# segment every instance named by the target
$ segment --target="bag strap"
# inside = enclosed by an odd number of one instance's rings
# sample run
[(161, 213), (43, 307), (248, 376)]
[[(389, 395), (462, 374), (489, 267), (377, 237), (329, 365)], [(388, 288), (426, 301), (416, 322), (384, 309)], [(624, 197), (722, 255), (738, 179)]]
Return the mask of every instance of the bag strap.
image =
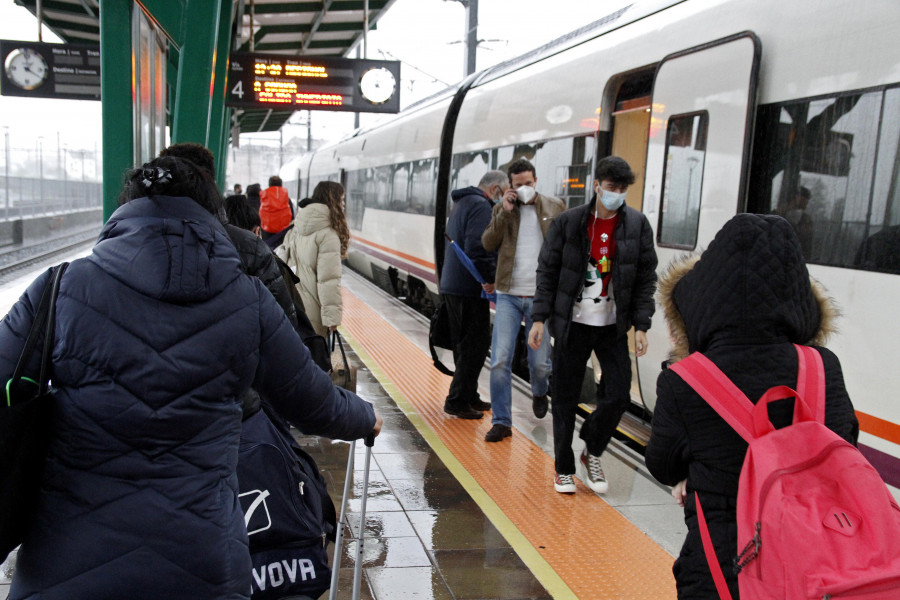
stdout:
[(39, 388), (38, 395), (46, 394), (49, 389), (50, 370), (53, 344), (55, 336), (55, 309), (61, 278), (69, 263), (65, 262), (51, 269), (50, 279), (46, 283), (32, 321), (29, 333), (12, 376), (7, 384), (6, 393), (7, 406), (11, 406), (10, 390), (15, 388), (24, 376), (24, 371), (30, 359), (39, 338), (43, 335), (44, 339), (38, 384)]
[(733, 600), (729, 589), (726, 583), (724, 575), (715, 552), (708, 526), (700, 501), (698, 493), (695, 490), (694, 495), (702, 544), (709, 568), (719, 596), (721, 600)]
[(437, 370), (442, 373), (448, 376), (454, 376), (454, 371), (445, 366), (438, 356), (435, 346), (434, 346), (429, 339), (429, 348), (434, 365)]
[(340, 335), (337, 330), (332, 331), (331, 346), (331, 352), (334, 353), (334, 346), (336, 342), (338, 346), (342, 357), (344, 366), (347, 372), (349, 373), (350, 367)]
[(824, 424), (825, 414), (825, 380), (823, 360), (819, 352), (808, 346), (795, 345), (798, 355), (798, 362), (797, 393), (806, 403), (812, 411), (817, 422)]
[(692, 388), (748, 443), (755, 438), (752, 414), (755, 406), (740, 389), (711, 361), (701, 353), (696, 352), (669, 367), (674, 371)]

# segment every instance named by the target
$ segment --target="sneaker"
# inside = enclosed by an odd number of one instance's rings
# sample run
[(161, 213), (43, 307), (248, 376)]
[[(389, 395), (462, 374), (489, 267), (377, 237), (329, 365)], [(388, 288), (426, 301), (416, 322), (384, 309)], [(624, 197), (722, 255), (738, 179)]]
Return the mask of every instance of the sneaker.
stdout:
[(445, 413), (462, 419), (481, 419), (484, 414), (480, 411), (467, 406), (462, 408), (451, 407), (445, 404), (443, 409)]
[(470, 405), (471, 408), (484, 412), (491, 411), (491, 403), (483, 401), (479, 399), (475, 399)]
[(608, 490), (608, 483), (602, 468), (600, 457), (589, 454), (586, 447), (581, 455), (580, 460), (587, 472), (587, 477), (585, 484), (591, 489), (599, 494), (605, 494)]
[(565, 493), (570, 494), (576, 492), (576, 487), (573, 476), (569, 474), (557, 474), (555, 475), (554, 486), (556, 491), (560, 493)]
[(511, 427), (500, 424), (494, 424), (485, 436), (485, 442), (498, 442), (507, 437), (512, 437)]
[(547, 414), (548, 410), (549, 401), (547, 395), (545, 394), (540, 396), (533, 396), (533, 401), (532, 406), (534, 415), (539, 419), (541, 419)]

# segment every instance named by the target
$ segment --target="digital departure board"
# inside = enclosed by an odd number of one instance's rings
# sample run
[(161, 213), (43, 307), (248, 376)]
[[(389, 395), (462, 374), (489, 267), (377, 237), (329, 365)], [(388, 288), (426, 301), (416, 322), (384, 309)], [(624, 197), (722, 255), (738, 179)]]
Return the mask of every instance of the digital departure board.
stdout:
[(230, 56), (226, 101), (227, 106), (249, 108), (267, 108), (281, 110), (313, 110), (394, 113), (399, 111), (400, 62), (396, 61), (373, 60), (244, 53), (235, 53)]
[(101, 94), (99, 46), (76, 44), (55, 44), (9, 40), (0, 40), (0, 94), (7, 96), (92, 100), (100, 100)]

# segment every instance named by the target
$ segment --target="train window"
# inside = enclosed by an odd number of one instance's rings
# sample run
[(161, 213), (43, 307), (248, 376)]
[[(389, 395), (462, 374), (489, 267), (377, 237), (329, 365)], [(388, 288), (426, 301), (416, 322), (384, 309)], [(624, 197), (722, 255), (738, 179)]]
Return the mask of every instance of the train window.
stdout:
[(865, 269), (900, 274), (900, 88), (886, 90), (884, 99), (878, 155), (867, 239), (860, 247), (856, 257), (856, 265)]
[(436, 162), (434, 159), (418, 160), (412, 164), (412, 181), (410, 187), (410, 212), (417, 214), (435, 215), (435, 205), (434, 201), (435, 191), (435, 166)]
[(584, 204), (586, 200), (586, 192), (589, 176), (589, 164), (582, 164), (580, 165), (563, 166), (557, 168), (555, 195), (565, 202), (568, 207), (574, 207)]
[[(831, 97), (762, 106), (758, 109), (748, 210), (755, 212), (780, 214), (796, 228), (807, 262), (836, 266), (874, 268), (877, 260), (867, 265), (866, 254), (877, 255), (878, 238), (870, 244), (868, 239), (890, 225), (890, 191), (896, 184), (896, 148), (898, 140), (896, 90), (852, 93)], [(879, 126), (883, 127), (881, 149), (878, 148)]]
[(345, 193), (346, 203), (346, 215), (350, 229), (361, 230), (366, 203), (367, 170), (366, 169), (347, 172)]
[(458, 189), (473, 186), (477, 186), (484, 174), (490, 169), (489, 154), (485, 151), (477, 151), (479, 152), (463, 153), (454, 155), (452, 164), (451, 183), (452, 189)]
[(366, 206), (379, 209), (386, 210), (390, 210), (390, 192), (392, 176), (390, 166), (384, 166), (373, 169), (373, 176), (371, 181), (367, 182), (367, 189), (371, 189), (371, 194), (367, 194), (367, 199)]
[(699, 213), (708, 126), (708, 112), (674, 116), (669, 119), (666, 148), (666, 161), (658, 233), (659, 245), (689, 249), (693, 249), (696, 245), (699, 222)]
[(409, 205), (408, 196), (409, 168), (408, 164), (394, 165), (394, 171), (392, 175), (391, 198), (390, 209), (399, 212), (407, 212)]

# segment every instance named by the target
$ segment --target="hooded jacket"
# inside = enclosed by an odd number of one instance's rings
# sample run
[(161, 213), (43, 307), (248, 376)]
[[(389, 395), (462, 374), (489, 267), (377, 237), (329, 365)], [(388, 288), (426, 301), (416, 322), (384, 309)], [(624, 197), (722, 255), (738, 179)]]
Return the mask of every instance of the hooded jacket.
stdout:
[(293, 227), (288, 233), (279, 249), (279, 254), (295, 271), (300, 280), (298, 287), (307, 315), (318, 333), (324, 336), (328, 327), (340, 325), (342, 317), (341, 279), (342, 273), (340, 238), (337, 232), (331, 227), (329, 207), (323, 203), (311, 201), (298, 210)]
[(293, 326), (297, 327), (297, 312), (274, 254), (265, 242), (252, 232), (226, 223), (225, 228), (238, 253), (241, 263), (243, 272), (260, 279), (282, 308)]
[[(495, 277), (495, 287), (498, 292), (508, 292), (512, 279), (520, 220), (520, 210), (518, 205), (511, 211), (506, 211), (503, 207), (503, 203), (499, 202), (493, 207), (491, 220), (487, 228), (482, 235), (482, 245), (489, 252), (497, 252), (497, 265)], [(534, 202), (542, 235), (546, 238), (550, 225), (554, 218), (565, 210), (565, 205), (560, 199), (536, 193)]]
[[(754, 403), (773, 385), (796, 387), (798, 363), (794, 343), (814, 346), (823, 358), (826, 383), (825, 425), (855, 445), (859, 426), (844, 385), (840, 363), (835, 355), (821, 346), (834, 327), (835, 310), (822, 289), (809, 276), (801, 252), (799, 239), (788, 222), (778, 216), (741, 214), (731, 218), (700, 257), (688, 257), (672, 265), (660, 281), (658, 296), (665, 313), (674, 345), (673, 362), (700, 351), (725, 373)], [(648, 469), (660, 482), (671, 485), (688, 478), (685, 519), (689, 532), (674, 567), (679, 599), (718, 598), (702, 548), (692, 491), (699, 492), (715, 547), (734, 598), (739, 598), (730, 561), (737, 555), (736, 502), (739, 476), (748, 444), (691, 388), (672, 370), (664, 370), (658, 378), (651, 439), (644, 455)], [(784, 400), (770, 406), (770, 418), (777, 429), (791, 423), (793, 400)]]
[[(251, 583), (251, 565), (235, 470), (241, 426), (240, 394), (251, 385), (272, 401), (280, 413), (308, 433), (353, 440), (370, 432), (375, 420), (371, 405), (332, 385), (329, 377), (310, 362), (309, 354), (278, 305), (259, 280), (242, 275), (239, 258), (220, 222), (191, 199), (158, 196), (136, 199), (120, 207), (108, 220), (90, 257), (73, 261), (61, 281), (52, 362), (55, 393), (53, 431), (35, 519), (19, 552), (10, 595), (13, 599), (131, 598), (247, 599)], [(0, 325), (0, 377), (11, 377), (50, 271), (33, 282)], [(41, 350), (38, 346), (26, 374), (36, 374)]]
[[(455, 205), (450, 215), (446, 228), (447, 234), (471, 260), (486, 282), (493, 283), (496, 269), (496, 253), (486, 251), (480, 239), (491, 220), (493, 203), (480, 188), (473, 186), (451, 191), (451, 198)], [(482, 290), (481, 286), (461, 262), (447, 240), (445, 244), (444, 261), (440, 282), (441, 293), (480, 298)]]
[(291, 222), (293, 214), (288, 193), (286, 189), (280, 186), (272, 186), (260, 192), (260, 205), (259, 212), (261, 223), (261, 228), (268, 233), (275, 234), (285, 229)]
[[(588, 235), (588, 219), (595, 209), (596, 193), (590, 203), (568, 210), (556, 218), (550, 227), (539, 258), (537, 274), (537, 287), (531, 316), (535, 322), (549, 322), (549, 331), (559, 342), (566, 339), (574, 305), (583, 288), (590, 254), (591, 242)], [(655, 308), (653, 297), (656, 281), (657, 258), (654, 247), (652, 230), (645, 215), (624, 204), (618, 211), (619, 219), (613, 234), (616, 246), (612, 264), (612, 280), (616, 309), (616, 324), (618, 336), (625, 335), (632, 326), (638, 331), (648, 331)]]

